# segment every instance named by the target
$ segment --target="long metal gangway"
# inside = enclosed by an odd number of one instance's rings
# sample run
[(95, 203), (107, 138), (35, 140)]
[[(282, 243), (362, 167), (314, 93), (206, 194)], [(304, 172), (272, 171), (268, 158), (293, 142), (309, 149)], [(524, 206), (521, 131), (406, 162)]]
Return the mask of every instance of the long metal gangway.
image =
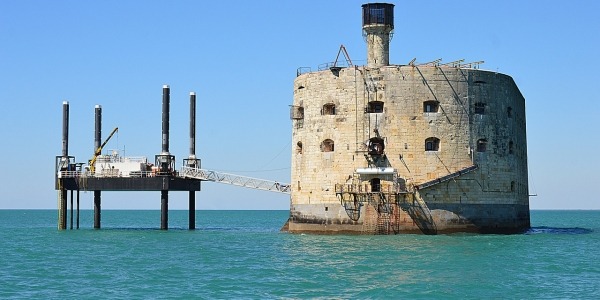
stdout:
[(209, 170), (186, 166), (183, 166), (179, 175), (185, 178), (191, 178), (227, 184), (255, 189), (289, 194), (291, 191), (291, 185), (286, 183), (280, 183), (275, 181), (253, 178), (244, 176), (219, 172), (213, 170)]

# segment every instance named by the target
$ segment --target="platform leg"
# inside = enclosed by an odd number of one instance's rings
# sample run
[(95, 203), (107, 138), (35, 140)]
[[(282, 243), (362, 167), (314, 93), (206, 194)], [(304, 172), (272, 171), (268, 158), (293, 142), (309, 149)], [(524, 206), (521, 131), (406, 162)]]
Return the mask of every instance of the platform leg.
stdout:
[(59, 193), (58, 210), (58, 229), (61, 230), (65, 230), (67, 226), (66, 225), (67, 203), (67, 190), (63, 189), (61, 189)]
[(72, 189), (70, 192), (70, 230), (74, 229), (73, 228), (73, 217), (74, 209), (73, 205), (74, 197), (74, 192)]
[(161, 230), (167, 230), (168, 228), (168, 191), (166, 190), (162, 190), (161, 193)]
[(195, 202), (195, 191), (189, 191), (189, 230), (195, 230), (196, 213)]
[(80, 219), (80, 192), (81, 191), (77, 190), (77, 197), (76, 204), (77, 208), (76, 217), (76, 229), (79, 229)]
[(101, 191), (94, 191), (94, 229), (100, 229), (101, 227)]

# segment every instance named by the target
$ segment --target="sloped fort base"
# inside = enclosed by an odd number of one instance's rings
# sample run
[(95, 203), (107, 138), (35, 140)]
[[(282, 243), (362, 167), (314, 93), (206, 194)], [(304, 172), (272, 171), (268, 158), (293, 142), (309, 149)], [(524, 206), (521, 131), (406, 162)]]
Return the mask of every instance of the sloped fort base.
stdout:
[(526, 205), (478, 204), (441, 204), (432, 206), (431, 213), (433, 221), (430, 227), (434, 229), (424, 231), (413, 217), (410, 212), (403, 210), (399, 207), (395, 208), (391, 214), (387, 215), (378, 214), (372, 206), (362, 207), (363, 218), (358, 221), (353, 221), (345, 215), (344, 208), (340, 205), (328, 206), (328, 213), (316, 214), (310, 214), (305, 212), (324, 211), (324, 205), (302, 205), (294, 208), (284, 230), (293, 233), (334, 234), (405, 234), (409, 233), (420, 234), (441, 234), (461, 232), (507, 234), (522, 233), (528, 230), (530, 226), (529, 219), (529, 209)]

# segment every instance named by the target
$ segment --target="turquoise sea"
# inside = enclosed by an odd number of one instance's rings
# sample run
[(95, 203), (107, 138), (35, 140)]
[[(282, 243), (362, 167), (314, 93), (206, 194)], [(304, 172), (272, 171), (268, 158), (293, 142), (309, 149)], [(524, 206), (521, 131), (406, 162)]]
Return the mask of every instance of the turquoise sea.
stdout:
[(348, 236), (298, 235), (278, 232), (288, 216), (288, 211), (197, 211), (197, 231), (187, 231), (187, 211), (169, 211), (170, 231), (160, 231), (160, 211), (102, 211), (102, 230), (93, 230), (93, 211), (81, 211), (81, 229), (61, 231), (56, 230), (57, 214), (55, 210), (0, 210), (0, 299), (298, 299), (404, 299), (423, 298), (486, 299), (493, 298), (526, 299), (600, 299), (600, 211), (531, 211), (532, 230), (524, 235), (485, 235), (463, 234), (431, 236), (415, 235), (380, 236)]

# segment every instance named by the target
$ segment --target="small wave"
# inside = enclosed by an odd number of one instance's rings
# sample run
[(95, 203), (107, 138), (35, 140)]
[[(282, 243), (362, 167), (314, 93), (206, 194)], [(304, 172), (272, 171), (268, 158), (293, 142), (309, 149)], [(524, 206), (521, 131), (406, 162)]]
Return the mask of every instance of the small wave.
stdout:
[(540, 227), (533, 227), (528, 230), (525, 234), (588, 234), (593, 232), (593, 230), (585, 228), (573, 227), (575, 228), (567, 228), (549, 227), (544, 226)]

